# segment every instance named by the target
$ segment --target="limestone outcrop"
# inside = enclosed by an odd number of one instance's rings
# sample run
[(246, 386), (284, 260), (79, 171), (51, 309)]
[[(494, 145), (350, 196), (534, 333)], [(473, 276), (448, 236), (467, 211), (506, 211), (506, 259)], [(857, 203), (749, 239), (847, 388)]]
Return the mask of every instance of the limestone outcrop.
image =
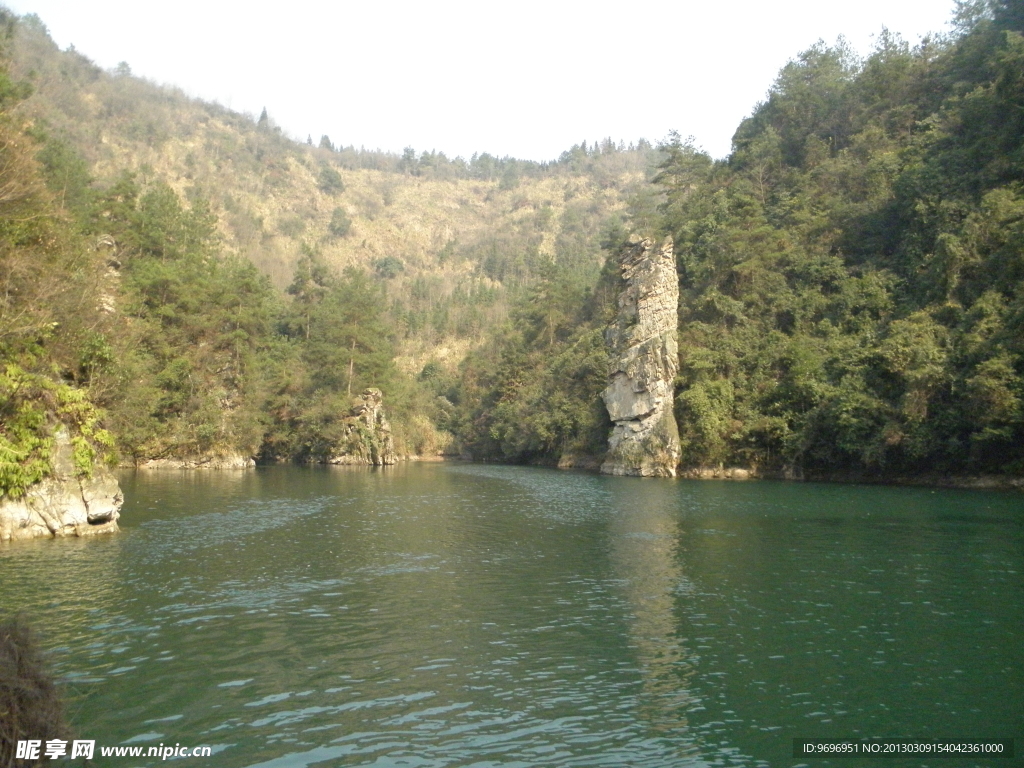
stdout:
[(608, 387), (603, 391), (603, 398), (614, 426), (609, 439), (609, 450), (601, 468), (603, 474), (646, 476), (675, 476), (680, 454), (679, 434), (673, 411), (674, 381), (678, 368), (678, 280), (671, 239), (657, 246), (653, 240), (633, 235), (627, 242), (619, 258), (623, 286), (618, 301), (619, 312), (616, 320), (605, 332), (611, 359)]
[(381, 466), (396, 464), (396, 457), (390, 424), (387, 420), (384, 412), (382, 391), (375, 388), (367, 388), (362, 394), (349, 415), (344, 420), (342, 436), (326, 463), (333, 464), (357, 464)]
[(116, 479), (106, 468), (96, 467), (90, 477), (76, 476), (73, 459), (73, 447), (66, 431), (61, 430), (55, 435), (54, 466), (53, 475), (30, 487), (23, 497), (15, 499), (5, 497), (0, 500), (0, 541), (45, 537), (82, 536), (118, 531), (117, 521), (124, 498)]

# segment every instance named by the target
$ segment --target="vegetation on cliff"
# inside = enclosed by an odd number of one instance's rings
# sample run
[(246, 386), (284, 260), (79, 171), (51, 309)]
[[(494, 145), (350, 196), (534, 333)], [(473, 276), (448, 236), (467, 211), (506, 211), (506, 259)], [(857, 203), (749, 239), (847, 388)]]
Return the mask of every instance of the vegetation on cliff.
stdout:
[[(79, 379), (90, 366), (89, 350), (104, 321), (86, 296), (94, 295), (102, 275), (96, 259), (61, 215), (42, 177), (36, 144), (10, 110), (27, 92), (0, 68), (0, 496), (19, 497), (32, 485), (50, 473), (57, 428), (64, 427), (72, 443), (75, 469), (80, 475), (90, 475), (95, 463), (113, 458), (113, 437), (102, 425), (103, 413), (97, 409)], [(11, 33), (10, 19), (0, 19), (4, 43)]]

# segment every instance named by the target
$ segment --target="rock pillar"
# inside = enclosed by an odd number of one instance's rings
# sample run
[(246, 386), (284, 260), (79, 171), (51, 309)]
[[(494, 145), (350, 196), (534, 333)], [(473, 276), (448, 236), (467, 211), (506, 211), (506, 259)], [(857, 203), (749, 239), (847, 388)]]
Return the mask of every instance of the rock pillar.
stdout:
[(383, 396), (380, 390), (375, 388), (365, 389), (348, 417), (344, 419), (344, 430), (342, 438), (327, 462), (331, 464), (365, 464), (379, 466), (392, 465), (396, 463), (396, 457), (391, 429), (384, 412), (383, 403)]
[(678, 280), (671, 239), (657, 246), (653, 240), (633, 236), (627, 241), (619, 258), (623, 286), (618, 301), (619, 311), (616, 320), (605, 332), (611, 359), (608, 387), (603, 391), (603, 398), (614, 426), (609, 439), (609, 450), (600, 471), (604, 474), (646, 476), (675, 476), (680, 454), (678, 428), (673, 414), (674, 381), (678, 368), (677, 326), (678, 322)]

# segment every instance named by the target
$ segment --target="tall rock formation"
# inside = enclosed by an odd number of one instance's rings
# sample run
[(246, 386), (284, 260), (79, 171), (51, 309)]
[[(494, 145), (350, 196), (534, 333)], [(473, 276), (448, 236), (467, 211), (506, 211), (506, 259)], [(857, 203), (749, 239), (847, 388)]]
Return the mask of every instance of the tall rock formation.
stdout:
[(680, 454), (679, 434), (673, 411), (674, 379), (678, 369), (677, 327), (678, 323), (678, 280), (671, 239), (656, 247), (653, 240), (633, 235), (626, 243), (619, 258), (623, 288), (618, 300), (619, 311), (616, 321), (606, 330), (606, 339), (611, 355), (609, 384), (602, 394), (614, 427), (609, 439), (609, 450), (601, 469), (604, 474), (646, 476), (675, 476)]
[(380, 466), (396, 464), (396, 457), (390, 424), (386, 418), (383, 407), (383, 396), (381, 390), (374, 388), (364, 390), (359, 400), (345, 419), (343, 436), (326, 462), (332, 464), (364, 464)]
[(123, 495), (114, 476), (104, 467), (96, 467), (89, 478), (77, 475), (73, 459), (73, 447), (66, 431), (62, 429), (56, 433), (52, 474), (29, 488), (23, 496), (16, 499), (0, 498), (0, 541), (44, 537), (82, 536), (118, 531), (117, 521), (123, 501)]

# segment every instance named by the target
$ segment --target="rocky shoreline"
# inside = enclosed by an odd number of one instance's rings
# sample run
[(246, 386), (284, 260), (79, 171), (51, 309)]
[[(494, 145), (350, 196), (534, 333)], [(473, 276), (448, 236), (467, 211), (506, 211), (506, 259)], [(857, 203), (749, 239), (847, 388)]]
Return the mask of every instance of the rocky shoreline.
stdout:
[(247, 469), (256, 466), (256, 459), (238, 454), (232, 454), (223, 456), (198, 456), (179, 458), (170, 458), (150, 459), (135, 463), (126, 463), (121, 466), (125, 468), (162, 470), (167, 469), (175, 470), (188, 469), (211, 469), (222, 470)]
[[(813, 482), (856, 485), (860, 484), (976, 490), (1007, 490), (1024, 492), (1024, 476), (976, 475), (952, 476), (934, 474), (908, 475), (869, 474), (861, 472), (833, 472), (765, 471), (748, 467), (679, 467), (676, 476), (681, 479), (696, 480), (750, 481), (762, 480), (796, 482)], [(596, 457), (573, 457), (572, 462), (560, 462), (557, 468), (593, 471), (600, 460)]]

